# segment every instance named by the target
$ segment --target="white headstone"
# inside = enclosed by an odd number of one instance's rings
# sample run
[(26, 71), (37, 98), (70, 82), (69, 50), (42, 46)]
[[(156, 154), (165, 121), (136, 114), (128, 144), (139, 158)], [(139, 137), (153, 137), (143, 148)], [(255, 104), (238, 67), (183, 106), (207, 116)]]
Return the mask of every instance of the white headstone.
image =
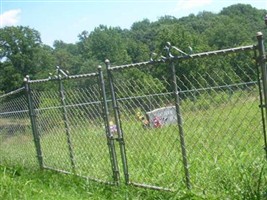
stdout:
[(167, 124), (173, 124), (177, 123), (177, 119), (176, 110), (175, 106), (171, 106), (167, 107), (164, 107), (156, 109), (152, 111), (146, 113), (150, 124), (150, 127), (156, 127), (154, 128), (160, 127)]

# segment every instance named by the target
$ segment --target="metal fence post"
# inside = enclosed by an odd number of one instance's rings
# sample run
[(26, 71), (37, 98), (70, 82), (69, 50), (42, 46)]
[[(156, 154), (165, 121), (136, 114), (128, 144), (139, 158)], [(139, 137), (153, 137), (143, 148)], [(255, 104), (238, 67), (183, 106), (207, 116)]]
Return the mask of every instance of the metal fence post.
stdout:
[(69, 151), (70, 160), (73, 172), (75, 173), (75, 165), (73, 149), (72, 145), (70, 132), (69, 123), (66, 106), (64, 90), (64, 87), (62, 83), (61, 76), (61, 74), (62, 72), (64, 76), (65, 74), (58, 66), (57, 68), (58, 75), (59, 89), (59, 93), (62, 107), (63, 117), (64, 124), (67, 138), (67, 142)]
[(112, 103), (114, 112), (115, 121), (117, 128), (118, 136), (117, 140), (119, 143), (121, 156), (123, 167), (124, 175), (126, 184), (129, 184), (129, 177), (127, 160), (126, 153), (125, 145), (124, 141), (123, 132), (121, 128), (120, 114), (118, 106), (118, 104), (116, 96), (114, 89), (112, 75), (110, 69), (110, 62), (109, 60), (105, 60), (106, 67), (108, 76), (110, 90), (111, 92)]
[(37, 127), (36, 118), (36, 114), (34, 108), (33, 102), (31, 89), (29, 81), (29, 76), (26, 76), (24, 79), (26, 95), (28, 104), (29, 113), (31, 124), (32, 131), (34, 140), (34, 142), (36, 150), (38, 162), (41, 169), (45, 168), (44, 167), (42, 152), (41, 148), (40, 139), (40, 135)]
[(178, 126), (179, 131), (181, 148), (183, 161), (184, 168), (185, 174), (186, 185), (188, 189), (191, 189), (190, 177), (188, 164), (187, 153), (184, 136), (184, 132), (183, 125), (182, 116), (180, 106), (180, 99), (179, 94), (176, 77), (176, 72), (174, 62), (171, 62), (171, 68), (173, 79), (173, 86), (174, 88), (173, 93), (175, 100), (176, 113)]
[[(186, 185), (188, 189), (191, 189), (191, 184), (189, 170), (187, 155), (186, 145), (185, 142), (183, 125), (182, 116), (180, 106), (180, 100), (177, 81), (176, 75), (176, 71), (174, 63), (171, 59), (170, 64), (172, 78), (173, 88), (173, 94), (175, 101), (176, 112), (178, 128), (179, 130), (180, 141), (182, 154), (182, 158), (184, 167), (185, 177)], [(166, 49), (168, 53), (168, 57), (171, 58), (172, 56), (170, 52), (170, 50), (172, 47), (170, 43), (167, 43)]]
[(103, 109), (103, 113), (102, 115), (104, 120), (106, 133), (107, 141), (108, 146), (109, 150), (111, 165), (112, 165), (113, 177), (114, 181), (118, 184), (119, 178), (119, 171), (118, 167), (117, 158), (115, 147), (113, 134), (111, 132), (109, 125), (109, 114), (107, 100), (105, 88), (105, 84), (103, 74), (102, 68), (100, 65), (98, 68), (100, 87), (101, 85), (102, 99)]
[[(263, 119), (263, 123), (266, 124), (267, 112), (267, 72), (266, 57), (264, 43), (263, 36), (264, 35), (260, 32), (257, 33), (258, 44), (259, 56), (258, 61), (261, 72), (262, 85), (263, 91), (263, 97), (264, 105), (261, 105), (262, 113), (264, 108), (265, 110), (265, 118), (263, 113), (263, 116), (262, 114)], [(267, 158), (267, 139), (265, 127), (263, 131), (264, 139), (264, 143), (265, 147), (264, 148), (266, 155), (266, 160)], [(262, 98), (261, 99), (262, 101)]]

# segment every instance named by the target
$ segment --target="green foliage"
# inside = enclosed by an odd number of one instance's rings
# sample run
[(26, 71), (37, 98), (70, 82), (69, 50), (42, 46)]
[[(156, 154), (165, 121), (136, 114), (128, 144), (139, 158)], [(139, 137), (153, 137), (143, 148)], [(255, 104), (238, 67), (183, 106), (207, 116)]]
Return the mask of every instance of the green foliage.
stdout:
[(22, 81), (20, 80), (23, 80), (23, 76), (19, 73), (18, 72), (13, 66), (10, 62), (3, 62), (5, 63), (0, 63), (0, 90), (5, 91), (11, 91), (20, 87), (21, 87)]
[(58, 96), (58, 98), (48, 97), (47, 95), (43, 95), (40, 97), (40, 101), (37, 113), (37, 118), (41, 132), (46, 132), (51, 131), (56, 127), (63, 124), (62, 117), (63, 116), (62, 111), (60, 107), (60, 100)]
[(53, 54), (56, 59), (56, 65), (61, 67), (62, 69), (67, 70), (72, 74), (76, 74), (80, 73), (80, 69), (82, 64), (81, 56), (80, 54), (78, 45), (72, 44), (67, 44), (62, 41), (55, 41), (53, 46), (54, 46)]
[(145, 73), (138, 69), (130, 69), (124, 74), (119, 74), (115, 77), (118, 78), (118, 76), (122, 76), (118, 84), (119, 90), (118, 88), (119, 97), (140, 96), (144, 95), (161, 93), (165, 91), (166, 91), (166, 89), (163, 83), (159, 79), (155, 78), (149, 74)]
[(55, 172), (49, 171), (30, 170), (19, 166), (10, 168), (5, 166), (0, 165), (0, 198), (7, 200), (19, 199), (23, 200), (30, 199), (37, 200), (41, 199), (74, 200), (80, 199), (91, 200), (105, 200), (112, 199), (116, 200), (133, 199), (151, 199), (149, 200), (158, 199), (186, 199), (190, 198), (195, 199), (202, 199), (193, 194), (184, 192), (172, 193), (142, 189), (133, 187), (119, 186), (118, 187), (106, 185), (88, 181), (84, 179), (70, 175), (59, 174)]
[[(265, 26), (263, 18), (267, 11), (254, 8), (250, 5), (242, 4), (237, 4), (222, 9), (220, 13), (217, 14), (206, 11), (201, 12), (196, 15), (192, 14), (178, 19), (172, 16), (162, 16), (157, 21), (152, 22), (146, 19), (133, 23), (129, 30), (118, 27), (109, 27), (104, 25), (100, 25), (91, 32), (84, 31), (80, 33), (78, 37), (79, 41), (75, 44), (67, 44), (60, 40), (55, 41), (52, 48), (42, 44), (39, 32), (28, 27), (5, 27), (0, 30), (0, 40), (1, 48), (0, 53), (1, 67), (0, 71), (1, 91), (9, 91), (17, 87), (22, 85), (22, 80), (25, 75), (30, 75), (31, 79), (38, 78), (47, 78), (49, 72), (52, 72), (54, 67), (58, 65), (72, 74), (86, 73), (95, 72), (98, 65), (103, 65), (104, 60), (109, 58), (112, 66), (117, 65), (139, 62), (149, 60), (152, 52), (159, 54), (157, 55), (165, 54), (164, 49), (167, 42), (190, 54), (200, 52), (253, 44), (257, 43), (256, 36), (256, 32), (261, 31), (267, 36), (267, 30)], [(188, 76), (209, 71), (208, 65), (200, 61), (199, 63), (190, 63), (183, 65), (177, 66), (177, 75), (183, 74)], [(241, 57), (227, 57), (218, 65), (214, 65), (214, 67), (228, 67), (232, 68), (237, 65), (252, 64), (252, 62)], [(169, 79), (169, 71), (162, 67), (154, 70), (142, 69), (141, 71), (159, 79), (163, 76)], [(235, 78), (230, 75), (222, 81)], [(179, 55), (179, 53), (172, 51), (172, 54)], [(136, 70), (136, 77), (140, 73)]]
[[(49, 171), (39, 171), (31, 168), (25, 169), (21, 167), (8, 168), (0, 165), (0, 199), (7, 199), (104, 199), (241, 199), (266, 199), (267, 174), (265, 161), (259, 138), (261, 138), (259, 122), (255, 115), (260, 115), (255, 98), (257, 94), (256, 90), (252, 92), (236, 92), (229, 97), (225, 92), (205, 94), (197, 98), (195, 103), (200, 103), (195, 110), (190, 109), (190, 104), (195, 102), (184, 101), (181, 106), (183, 115), (186, 140), (192, 185), (192, 190), (188, 191), (184, 186), (182, 165), (177, 126), (173, 125), (165, 126), (160, 129), (143, 129), (141, 124), (136, 123), (135, 116), (126, 111), (129, 117), (123, 120), (124, 137), (127, 153), (129, 171), (131, 180), (140, 183), (147, 182), (174, 188), (175, 192), (154, 191), (122, 185), (116, 187), (96, 183), (71, 175), (64, 175)], [(92, 176), (111, 177), (111, 170), (108, 164), (108, 153), (105, 135), (102, 126), (89, 127), (87, 123), (81, 124), (72, 132), (72, 139), (78, 171)], [(45, 135), (41, 139), (43, 152), (46, 166), (61, 167), (68, 170), (68, 150), (65, 138), (64, 128), (56, 126), (58, 130)], [(21, 137), (15, 136), (10, 140), (2, 141), (1, 146), (12, 148), (8, 157), (16, 157), (17, 152), (23, 147), (24, 159), (33, 158), (34, 153), (29, 150), (33, 140), (29, 138), (21, 143)], [(209, 107), (204, 107), (206, 102), (209, 102)], [(30, 164), (26, 161), (24, 168)]]
[[(15, 89), (23, 84), (23, 77), (29, 75), (34, 78), (42, 71), (44, 67), (48, 68), (51, 66), (52, 62), (51, 56), (49, 50), (46, 46), (42, 46), (41, 40), (39, 32), (35, 30), (28, 27), (19, 26), (17, 27), (7, 27), (0, 29), (0, 39), (1, 49), (0, 54), (1, 68), (3, 71), (0, 76), (0, 77), (5, 79), (1, 85), (0, 90), (10, 91)], [(47, 61), (51, 60), (51, 62)]]
[[(252, 110), (249, 98), (232, 107), (235, 100), (242, 97), (243, 92), (228, 93), (222, 90), (222, 92), (204, 92), (182, 98), (181, 104), (185, 123), (186, 140), (188, 145), (190, 169), (193, 183), (198, 186), (191, 192), (185, 189), (182, 179), (182, 163), (174, 152), (179, 153), (177, 134), (177, 126), (164, 127), (160, 129), (143, 129), (141, 124), (134, 121), (136, 109), (142, 111), (152, 109), (143, 107), (142, 104), (155, 103), (165, 105), (160, 98), (140, 100), (131, 100), (121, 111), (124, 120), (130, 120), (123, 123), (127, 148), (131, 177), (141, 183), (146, 176), (146, 181), (178, 188), (177, 192), (169, 193), (132, 188), (123, 186), (115, 187), (96, 184), (73, 176), (61, 175), (48, 171), (43, 172), (0, 166), (0, 199), (141, 199), (257, 199), (266, 198), (266, 167), (258, 152), (259, 140), (254, 137), (248, 139), (247, 128), (252, 133), (259, 133), (260, 126), (256, 127), (251, 124), (258, 124), (260, 116), (255, 117), (254, 108), (258, 110), (256, 102)], [(35, 30), (28, 27), (7, 27), (0, 29), (0, 91), (10, 91), (21, 86), (24, 76), (29, 74), (33, 78), (46, 78), (55, 65), (59, 65), (72, 74), (94, 72), (99, 64), (103, 65), (104, 59), (109, 59), (112, 65), (118, 65), (149, 60), (151, 51), (159, 55), (167, 52), (163, 50), (167, 41), (187, 53), (194, 53), (256, 43), (256, 32), (261, 31), (267, 35), (263, 20), (266, 10), (258, 10), (248, 5), (238, 4), (223, 9), (219, 14), (204, 11), (196, 15), (191, 15), (178, 19), (171, 16), (163, 16), (153, 23), (146, 19), (134, 23), (129, 31), (116, 27), (99, 26), (90, 33), (83, 31), (79, 36), (79, 42), (75, 44), (67, 44), (61, 41), (55, 41), (53, 48), (42, 44), (40, 34)], [(256, 75), (251, 68), (254, 64), (251, 55), (226, 55), (223, 59), (214, 59), (192, 60), (175, 65), (180, 89), (182, 90), (255, 80)], [(58, 96), (54, 98), (49, 93), (38, 97), (38, 106), (37, 119), (40, 130), (49, 134), (42, 135), (41, 140), (47, 165), (66, 167), (69, 163), (65, 162), (69, 155), (66, 140), (64, 124)], [(107, 155), (107, 149), (94, 142), (99, 141), (106, 145), (103, 128), (97, 121), (95, 126), (93, 120), (87, 120), (87, 123), (78, 120), (79, 116), (86, 118), (87, 114), (77, 110), (73, 116), (74, 122), (71, 128), (76, 128), (72, 138), (77, 163), (82, 163), (89, 159), (89, 164), (84, 166), (88, 171), (88, 166), (93, 166), (105, 178), (107, 171), (101, 170), (108, 165), (103, 165)], [(154, 68), (141, 68), (128, 70), (118, 75), (123, 84), (117, 84), (118, 94), (119, 98), (167, 92), (171, 90), (171, 86), (165, 83), (163, 78), (171, 79), (167, 65), (161, 65)], [(28, 157), (33, 161), (35, 154), (32, 138), (28, 135), (16, 136), (5, 141), (1, 136), (1, 151), (3, 155), (27, 162)], [(91, 86), (93, 82), (82, 82), (68, 85), (70, 89), (74, 86)], [(93, 157), (92, 150), (99, 152), (100, 161), (96, 162), (97, 157)], [(74, 102), (76, 97), (74, 92), (67, 101)], [(171, 141), (173, 145), (171, 151), (164, 145)], [(84, 153), (82, 145), (86, 146), (88, 158), (83, 157)], [(244, 117), (243, 123), (236, 125), (238, 117)], [(180, 167), (171, 168), (178, 159)], [(57, 88), (48, 84), (41, 89)], [(171, 167), (163, 173), (166, 164)], [(173, 175), (178, 172), (179, 180)], [(231, 120), (232, 126), (225, 126)], [(166, 176), (170, 182), (165, 184)], [(193, 52), (189, 51), (189, 46), (193, 48)], [(201, 156), (197, 150), (203, 150)], [(180, 55), (173, 50), (173, 55)], [(60, 149), (62, 153), (54, 153)], [(229, 134), (230, 129), (235, 134)], [(93, 141), (89, 146), (87, 141)], [(163, 165), (160, 159), (166, 161)], [(197, 120), (202, 117), (202, 121)]]
[(117, 64), (121, 64), (130, 62), (130, 58), (127, 53), (126, 48), (126, 43), (124, 38), (122, 34), (124, 32), (119, 28), (109, 28), (105, 26), (101, 25), (99, 27), (95, 28), (95, 29), (88, 37), (84, 38), (82, 42), (86, 43), (86, 48), (90, 50), (84, 59), (86, 59), (91, 58), (91, 57), (103, 62), (106, 58), (107, 59), (111, 60), (112, 63)]

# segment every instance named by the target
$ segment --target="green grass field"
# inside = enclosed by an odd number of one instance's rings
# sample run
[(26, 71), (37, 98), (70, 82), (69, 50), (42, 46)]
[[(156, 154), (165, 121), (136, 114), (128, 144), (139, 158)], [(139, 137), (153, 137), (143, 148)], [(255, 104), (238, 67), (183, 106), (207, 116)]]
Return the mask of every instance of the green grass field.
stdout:
[(88, 181), (86, 179), (75, 176), (58, 173), (48, 170), (43, 171), (35, 170), (31, 170), (19, 167), (5, 167), (0, 165), (0, 199), (11, 200), (17, 199), (22, 200), (48, 200), (52, 199), (63, 200), (78, 200), (82, 199), (103, 200), (113, 199), (115, 200), (134, 199), (132, 200), (146, 199), (150, 200), (157, 199), (204, 199), (190, 192), (181, 191), (174, 193), (143, 189), (130, 186), (111, 186)]
[[(192, 188), (190, 192), (186, 188), (184, 170), (182, 158), (180, 139), (177, 125), (170, 125), (159, 128), (144, 129), (141, 124), (132, 113), (128, 112), (127, 108), (122, 110), (122, 122), (130, 182), (171, 189), (174, 192), (156, 191), (124, 185), (123, 166), (121, 161), (119, 143), (115, 142), (117, 158), (121, 180), (120, 186), (113, 186), (97, 183), (70, 175), (64, 175), (49, 171), (39, 171), (34, 147), (31, 134), (18, 134), (11, 137), (1, 136), (0, 140), (1, 144), (0, 148), (1, 162), (8, 166), (16, 166), (13, 168), (1, 167), (1, 185), (0, 198), (7, 199), (50, 199), (54, 197), (58, 199), (181, 199), (267, 199), (267, 169), (263, 141), (261, 118), (256, 89), (245, 92), (237, 92), (230, 97), (224, 95), (216, 98), (211, 95), (203, 96), (196, 101), (183, 101), (181, 105), (185, 143), (187, 152), (188, 166)], [(83, 120), (73, 115), (71, 120), (70, 129), (75, 168), (75, 174), (112, 183), (112, 170), (105, 132), (102, 124), (93, 122), (89, 120)], [(73, 172), (70, 159), (64, 124), (58, 123), (57, 127), (42, 132), (41, 143), (44, 163), (45, 167), (69, 172)], [(74, 113), (72, 109), (68, 113)], [(121, 103), (123, 109), (125, 104)]]

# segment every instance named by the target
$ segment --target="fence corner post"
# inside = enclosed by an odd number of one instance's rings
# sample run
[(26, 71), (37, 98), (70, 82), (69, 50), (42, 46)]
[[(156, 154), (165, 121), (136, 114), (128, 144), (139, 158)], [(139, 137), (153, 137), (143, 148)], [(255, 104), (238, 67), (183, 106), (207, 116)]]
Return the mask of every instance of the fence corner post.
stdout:
[[(262, 32), (258, 32), (257, 34), (258, 46), (259, 55), (258, 62), (261, 73), (262, 84), (263, 92), (263, 97), (264, 105), (261, 105), (261, 109), (262, 109), (264, 108), (265, 112), (262, 110), (262, 119), (264, 124), (266, 124), (267, 123), (266, 118), (267, 120), (267, 70), (265, 49), (264, 45), (264, 41)], [(264, 143), (265, 147), (264, 148), (266, 155), (266, 160), (267, 158), (267, 139), (265, 127), (263, 132), (264, 138)], [(261, 90), (260, 93), (261, 95)]]
[(42, 168), (43, 170), (44, 166), (42, 153), (40, 141), (40, 137), (37, 126), (36, 118), (36, 114), (34, 108), (33, 102), (31, 89), (29, 81), (30, 81), (28, 74), (24, 79), (24, 83), (27, 100), (29, 112), (29, 116), (30, 118), (32, 131), (33, 137), (34, 142), (36, 150), (38, 162), (41, 170)]

